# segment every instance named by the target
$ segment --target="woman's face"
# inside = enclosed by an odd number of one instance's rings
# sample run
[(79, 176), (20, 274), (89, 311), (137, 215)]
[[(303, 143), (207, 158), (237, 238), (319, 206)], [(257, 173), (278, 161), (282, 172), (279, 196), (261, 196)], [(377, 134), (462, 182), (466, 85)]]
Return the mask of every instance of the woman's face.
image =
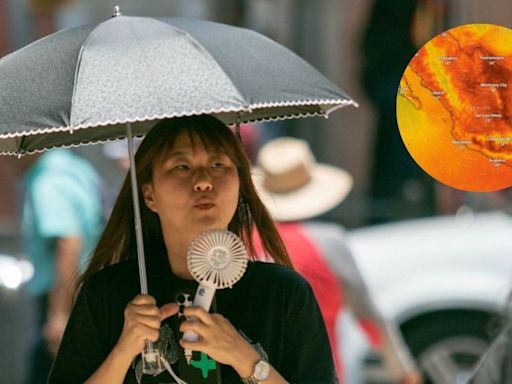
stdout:
[(174, 236), (181, 234), (187, 237), (194, 237), (204, 230), (209, 229), (226, 229), (234, 214), (238, 203), (239, 189), (239, 180), (237, 168), (228, 156), (211, 148), (207, 150), (198, 137), (194, 137), (194, 146), (188, 133), (184, 132), (178, 136), (172, 149), (161, 163), (155, 163), (153, 170), (153, 180), (143, 185), (143, 192), (146, 204), (149, 208), (158, 214), (164, 233), (168, 233)]

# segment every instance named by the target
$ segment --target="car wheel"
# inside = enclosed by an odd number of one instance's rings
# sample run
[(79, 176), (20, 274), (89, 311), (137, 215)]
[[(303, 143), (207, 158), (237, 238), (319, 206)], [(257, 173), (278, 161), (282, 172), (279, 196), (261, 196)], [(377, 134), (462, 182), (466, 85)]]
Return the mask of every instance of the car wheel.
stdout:
[(430, 316), (413, 323), (403, 329), (405, 338), (415, 358), (425, 377), (425, 384), (461, 384), (466, 382), (475, 364), (489, 345), (489, 316), (479, 314), (473, 315), (456, 313), (449, 316), (445, 313), (441, 316)]

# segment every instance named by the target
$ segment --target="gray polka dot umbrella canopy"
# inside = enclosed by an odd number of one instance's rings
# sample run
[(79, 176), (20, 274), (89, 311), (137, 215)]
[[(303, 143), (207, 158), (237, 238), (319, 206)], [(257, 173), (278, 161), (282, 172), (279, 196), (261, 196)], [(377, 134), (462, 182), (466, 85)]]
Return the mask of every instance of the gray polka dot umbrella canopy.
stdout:
[(350, 97), (297, 55), (273, 41), (253, 31), (213, 22), (178, 18), (158, 19), (120, 15), (98, 24), (88, 25), (56, 32), (0, 59), (0, 154), (25, 154), (62, 146), (73, 146), (118, 139), (126, 136), (125, 123), (131, 123), (134, 136), (141, 136), (159, 119), (202, 114), (212, 114), (227, 123), (286, 119), (317, 115), (326, 116), (335, 109), (355, 103)]

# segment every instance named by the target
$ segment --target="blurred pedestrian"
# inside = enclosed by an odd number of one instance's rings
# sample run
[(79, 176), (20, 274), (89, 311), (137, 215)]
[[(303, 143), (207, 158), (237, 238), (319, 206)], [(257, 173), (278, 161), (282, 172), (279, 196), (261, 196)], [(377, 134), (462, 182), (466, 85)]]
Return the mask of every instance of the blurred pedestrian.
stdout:
[(425, 43), (424, 39), (440, 26), (436, 25), (442, 16), (442, 8), (440, 2), (435, 0), (373, 0), (370, 10), (367, 24), (363, 33), (361, 43), (362, 65), (361, 78), (363, 87), (374, 107), (376, 114), (376, 122), (370, 171), (370, 223), (377, 223), (420, 216), (428, 216), (435, 213), (434, 180), (419, 167), (408, 153), (401, 139), (396, 118), (396, 96), (401, 77), (409, 62), (413, 57), (420, 43)]
[[(388, 367), (396, 381), (402, 383), (418, 383), (420, 379), (408, 350), (394, 324), (385, 321), (376, 308), (345, 240), (343, 228), (337, 224), (311, 220), (340, 204), (350, 191), (353, 183), (352, 177), (345, 171), (337, 167), (317, 163), (307, 143), (302, 140), (284, 137), (271, 140), (261, 148), (258, 157), (258, 166), (254, 171), (254, 180), (263, 201), (274, 219), (279, 222), (277, 227), (295, 268), (309, 281), (317, 298), (327, 329), (337, 368), (338, 375), (343, 383), (353, 384), (360, 375), (355, 372), (344, 372), (342, 359), (351, 359), (350, 355), (340, 357), (341, 346), (338, 342), (336, 329), (345, 301), (363, 326), (371, 335), (376, 344), (380, 344)], [(350, 348), (350, 353), (355, 354), (354, 348)]]
[(22, 233), (27, 254), (35, 267), (34, 277), (29, 283), (29, 293), (34, 297), (36, 308), (37, 336), (32, 349), (27, 382), (31, 384), (46, 383), (53, 359), (56, 353), (70, 313), (72, 302), (73, 284), (81, 267), (85, 266), (88, 256), (93, 250), (102, 227), (102, 217), (100, 193), (100, 179), (93, 167), (84, 159), (67, 149), (58, 149), (39, 155), (30, 155), (23, 157), (22, 163), (27, 172), (24, 183), (25, 194), (22, 217)]

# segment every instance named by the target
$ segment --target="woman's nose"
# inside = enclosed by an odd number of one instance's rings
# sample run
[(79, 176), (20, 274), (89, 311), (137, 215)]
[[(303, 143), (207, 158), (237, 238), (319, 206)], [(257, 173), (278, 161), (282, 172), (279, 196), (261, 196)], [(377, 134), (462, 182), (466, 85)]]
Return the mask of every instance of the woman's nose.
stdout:
[(208, 191), (212, 190), (213, 186), (212, 183), (211, 178), (207, 171), (201, 171), (200, 173), (199, 171), (194, 184), (194, 190), (199, 192)]

